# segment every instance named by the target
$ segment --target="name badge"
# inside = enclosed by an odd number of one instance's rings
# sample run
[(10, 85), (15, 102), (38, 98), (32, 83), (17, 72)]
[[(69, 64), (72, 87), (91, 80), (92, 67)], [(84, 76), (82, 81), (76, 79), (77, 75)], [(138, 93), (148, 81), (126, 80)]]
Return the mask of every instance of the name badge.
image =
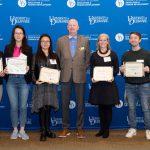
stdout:
[(144, 63), (144, 60), (136, 60), (136, 62), (139, 62)]
[(50, 64), (57, 64), (56, 59), (50, 59)]
[(110, 62), (111, 60), (111, 58), (109, 57), (104, 57), (104, 62)]

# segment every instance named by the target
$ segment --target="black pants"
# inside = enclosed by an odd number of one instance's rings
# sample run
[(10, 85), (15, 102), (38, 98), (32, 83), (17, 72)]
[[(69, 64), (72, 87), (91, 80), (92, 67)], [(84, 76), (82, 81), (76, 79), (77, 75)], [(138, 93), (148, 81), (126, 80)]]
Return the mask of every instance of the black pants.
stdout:
[(101, 130), (105, 131), (109, 130), (110, 125), (112, 120), (112, 105), (99, 105), (99, 112), (100, 122)]
[(51, 107), (49, 106), (45, 106), (41, 108), (40, 107), (39, 114), (39, 120), (41, 128), (41, 131), (49, 131), (50, 129), (50, 117)]

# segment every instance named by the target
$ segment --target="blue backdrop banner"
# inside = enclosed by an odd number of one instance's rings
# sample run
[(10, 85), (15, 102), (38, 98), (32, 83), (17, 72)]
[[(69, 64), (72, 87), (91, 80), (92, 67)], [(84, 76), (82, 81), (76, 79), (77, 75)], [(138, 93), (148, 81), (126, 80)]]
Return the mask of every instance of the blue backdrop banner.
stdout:
[[(78, 33), (89, 38), (90, 42), (91, 53), (95, 51), (96, 47), (97, 38), (99, 34), (103, 33), (107, 33), (110, 37), (110, 41), (112, 49), (118, 54), (119, 60), (124, 52), (128, 50), (130, 47), (128, 40), (129, 40), (129, 33), (132, 31), (139, 31), (142, 35), (142, 40), (141, 47), (150, 50), (150, 29), (149, 31), (150, 23), (149, 21), (150, 17), (150, 0), (12, 0), (0, 0), (0, 50), (3, 51), (6, 44), (10, 42), (11, 33), (14, 26), (18, 24), (22, 25), (26, 29), (27, 36), (29, 43), (32, 47), (34, 52), (36, 52), (38, 39), (42, 33), (48, 33), (52, 37), (53, 43), (53, 49), (56, 50), (56, 42), (59, 37), (63, 35), (68, 34), (67, 28), (67, 24), (69, 19), (74, 18), (78, 20), (80, 28)], [(124, 98), (124, 79), (119, 74), (116, 78), (119, 89), (120, 99), (120, 105), (113, 108), (113, 118), (111, 128), (119, 129), (128, 127), (128, 108)], [(85, 97), (85, 123), (84, 127), (87, 129), (92, 129), (99, 128), (100, 121), (98, 116), (97, 107), (93, 106), (88, 103), (88, 99), (89, 91), (91, 87), (90, 74), (89, 76), (89, 69), (87, 72), (87, 77)], [(4, 81), (4, 87), (2, 100), (0, 104), (0, 129), (11, 129), (10, 112), (10, 107)], [(31, 109), (32, 105), (31, 101), (32, 89), (32, 85), (31, 85), (29, 98), (28, 99), (28, 108), (27, 129), (39, 129), (38, 114), (31, 114)], [(53, 129), (60, 129), (62, 126), (61, 91), (61, 86), (58, 86), (58, 91), (60, 108), (58, 112), (52, 112), (51, 123)], [(71, 128), (75, 128), (76, 116), (76, 102), (74, 92), (72, 92), (70, 103), (71, 121)], [(138, 128), (142, 128), (144, 127), (142, 114), (140, 104), (141, 103), (137, 102), (137, 116)]]

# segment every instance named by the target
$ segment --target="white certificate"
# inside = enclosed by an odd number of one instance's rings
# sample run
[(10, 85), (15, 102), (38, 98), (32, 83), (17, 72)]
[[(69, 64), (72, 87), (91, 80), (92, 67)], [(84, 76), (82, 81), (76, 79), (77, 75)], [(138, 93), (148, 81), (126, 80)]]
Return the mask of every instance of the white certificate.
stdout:
[(42, 67), (40, 71), (39, 80), (45, 82), (52, 84), (58, 84), (59, 83), (60, 75), (60, 71), (56, 69), (46, 68), (48, 67)]
[(16, 58), (12, 57), (14, 58), (6, 58), (6, 62), (7, 66), (8, 74), (26, 74), (27, 72), (27, 59), (26, 58), (22, 59), (20, 58)]
[(3, 61), (1, 57), (0, 60), (0, 72), (3, 71)]
[(113, 68), (111, 67), (106, 67), (102, 66), (104, 67), (94, 67), (93, 75), (93, 79), (96, 81), (109, 81), (113, 79)]
[(141, 62), (126, 62), (125, 65), (125, 71), (124, 75), (127, 77), (143, 77), (145, 75), (144, 70), (144, 64)]

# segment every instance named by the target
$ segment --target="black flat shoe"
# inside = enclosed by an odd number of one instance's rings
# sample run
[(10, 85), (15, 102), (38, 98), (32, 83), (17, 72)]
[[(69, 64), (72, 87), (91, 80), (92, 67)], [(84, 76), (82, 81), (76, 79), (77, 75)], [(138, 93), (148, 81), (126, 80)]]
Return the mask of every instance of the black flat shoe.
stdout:
[(104, 138), (108, 138), (109, 136), (109, 130), (108, 130), (104, 131), (102, 138), (103, 137)]
[(45, 133), (41, 133), (40, 140), (41, 141), (46, 141), (46, 134)]
[(56, 138), (56, 134), (50, 131), (47, 131), (46, 134), (47, 137), (50, 138)]
[(94, 136), (99, 137), (101, 136), (105, 133), (103, 132), (105, 131), (101, 130)]

